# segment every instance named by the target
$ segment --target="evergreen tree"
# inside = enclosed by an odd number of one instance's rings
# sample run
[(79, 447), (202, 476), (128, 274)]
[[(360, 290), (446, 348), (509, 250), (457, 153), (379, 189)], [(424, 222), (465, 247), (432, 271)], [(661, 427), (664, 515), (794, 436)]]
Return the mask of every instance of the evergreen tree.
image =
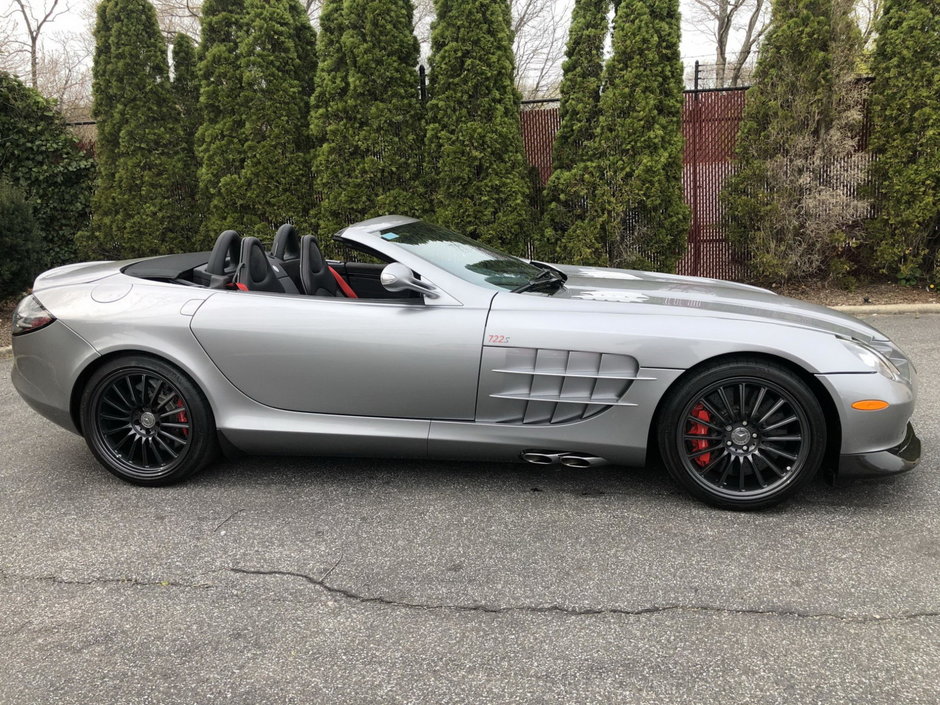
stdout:
[(182, 172), (180, 116), (171, 89), (166, 48), (153, 7), (145, 0), (108, 0), (105, 11), (108, 46), (100, 52), (99, 63), (95, 65), (95, 87), (103, 92), (95, 95), (94, 113), (108, 147), (98, 155), (102, 173), (107, 177), (93, 197), (92, 235), (87, 245), (98, 254), (109, 257), (132, 256), (177, 251), (191, 246), (191, 224), (177, 194)]
[(874, 80), (871, 103), (872, 135), (870, 146), (876, 158), (871, 172), (878, 187), (876, 204), (878, 217), (874, 224), (876, 263), (903, 281), (912, 282), (924, 275), (937, 279), (936, 251), (940, 243), (940, 13), (935, 2), (927, 0), (885, 0), (873, 62)]
[(729, 239), (749, 252), (753, 276), (770, 282), (829, 271), (844, 274), (846, 263), (841, 256), (846, 244), (846, 232), (863, 218), (867, 206), (854, 195), (862, 172), (854, 138), (861, 119), (862, 90), (855, 81), (854, 69), (859, 50), (860, 34), (850, 15), (852, 0), (775, 0), (771, 22), (755, 71), (753, 87), (749, 90), (736, 144), (737, 173), (729, 179), (722, 195)]
[(33, 215), (31, 205), (25, 198), (22, 190), (14, 186), (7, 179), (0, 178), (0, 245), (4, 254), (0, 261), (0, 298), (4, 298), (22, 293), (30, 283), (37, 271), (42, 258), (40, 233)]
[[(297, 77), (301, 85), (301, 93), (308, 104), (305, 111), (309, 112), (309, 103), (315, 89), (315, 83), (318, 63), (317, 48), (317, 36), (304, 7), (300, 0), (293, 0), (287, 5), (294, 25), (294, 44), (298, 60)], [(307, 119), (303, 122), (306, 126)]]
[(231, 219), (231, 226), (243, 233), (264, 237), (272, 235), (277, 226), (286, 221), (302, 221), (307, 210), (307, 121), (309, 98), (303, 95), (299, 72), (300, 67), (295, 40), (297, 26), (289, 8), (295, 0), (246, 0), (243, 27), (239, 50), (242, 85), (242, 128), (237, 147), (241, 168), (237, 176), (223, 183), (220, 200)]
[(204, 218), (201, 234), (201, 246), (210, 246), (221, 231), (233, 227), (232, 212), (224, 194), (231, 192), (242, 169), (243, 151), (239, 143), (244, 125), (244, 111), (241, 69), (239, 58), (239, 42), (242, 32), (244, 9), (244, 0), (206, 0), (202, 7), (201, 38), (198, 55), (200, 125), (197, 131), (195, 149), (199, 166), (198, 179), (199, 199)]
[(180, 113), (180, 122), (182, 133), (182, 141), (180, 147), (182, 154), (182, 180), (179, 186), (179, 195), (193, 228), (198, 228), (198, 212), (196, 204), (198, 162), (195, 153), (195, 138), (199, 123), (199, 88), (196, 65), (196, 46), (192, 39), (179, 32), (175, 37), (172, 48), (173, 74), (172, 86), (177, 107)]
[[(328, 138), (339, 143), (324, 146), (325, 150), (344, 155), (344, 161), (325, 165), (328, 171), (323, 175), (323, 200), (319, 213), (321, 230), (333, 232), (349, 222), (388, 213), (418, 214), (425, 208), (419, 186), (424, 135), (416, 69), (420, 48), (412, 30), (411, 0), (346, 0), (344, 7), (346, 21), (341, 48), (347, 64), (347, 88), (342, 108)], [(348, 171), (344, 177), (337, 177), (337, 170)]]
[(608, 12), (611, 0), (577, 0), (573, 9), (561, 84), (560, 125), (553, 147), (553, 171), (545, 190), (545, 209), (546, 241), (541, 248), (540, 256), (556, 255), (559, 260), (582, 263), (602, 261), (604, 255), (597, 237), (591, 237), (592, 229), (584, 227), (589, 198), (595, 183), (591, 178), (591, 148), (599, 118), (604, 46), (609, 31)]
[(441, 224), (487, 243), (521, 254), (530, 235), (532, 216), (530, 205), (531, 189), (519, 122), (520, 97), (514, 86), (514, 61), (510, 11), (508, 0), (439, 0), (432, 30), (432, 52), (430, 58), (430, 97), (427, 108), (426, 168), (433, 196), (434, 218)]
[(679, 0), (621, 0), (615, 16), (611, 55), (605, 67), (597, 133), (591, 149), (593, 161), (587, 219), (568, 234), (585, 254), (601, 252), (595, 263), (672, 270), (683, 251), (687, 236), (688, 210), (682, 199), (682, 149), (681, 119), (683, 98), (682, 67), (679, 57)]
[(310, 110), (310, 134), (313, 146), (313, 173), (315, 198), (318, 202), (315, 212), (321, 237), (328, 238), (341, 225), (356, 221), (356, 212), (344, 209), (343, 195), (351, 181), (351, 155), (343, 151), (349, 144), (344, 133), (349, 123), (346, 114), (349, 66), (343, 46), (343, 37), (347, 27), (344, 0), (324, 0), (321, 12), (318, 45), (318, 63), (314, 94)]

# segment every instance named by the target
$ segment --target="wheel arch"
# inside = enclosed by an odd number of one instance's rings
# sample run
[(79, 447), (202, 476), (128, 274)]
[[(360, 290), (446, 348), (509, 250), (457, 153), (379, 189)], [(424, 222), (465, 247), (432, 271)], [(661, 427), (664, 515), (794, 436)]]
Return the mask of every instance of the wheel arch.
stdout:
[(842, 428), (841, 421), (835, 402), (829, 392), (816, 376), (800, 365), (786, 358), (762, 352), (732, 352), (708, 358), (687, 369), (672, 382), (660, 398), (652, 417), (647, 440), (647, 459), (661, 459), (656, 435), (661, 414), (668, 400), (681, 381), (705, 367), (724, 363), (754, 361), (771, 362), (796, 374), (807, 386), (820, 403), (826, 421), (827, 439), (823, 470), (827, 475), (827, 479), (832, 480), (831, 472), (837, 467), (842, 442)]
[(71, 391), (69, 409), (71, 420), (80, 434), (84, 433), (81, 422), (81, 400), (86, 386), (89, 380), (96, 371), (112, 360), (122, 357), (139, 357), (150, 358), (170, 365), (187, 378), (201, 393), (213, 418), (215, 418), (215, 412), (204, 387), (185, 367), (173, 359), (150, 351), (137, 349), (120, 349), (108, 352), (91, 360), (79, 374), (76, 379)]

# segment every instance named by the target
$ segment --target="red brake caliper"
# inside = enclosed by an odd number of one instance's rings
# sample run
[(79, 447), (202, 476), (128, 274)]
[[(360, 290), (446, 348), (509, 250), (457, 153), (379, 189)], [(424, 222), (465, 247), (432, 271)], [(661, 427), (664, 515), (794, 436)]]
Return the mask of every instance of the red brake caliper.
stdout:
[[(691, 411), (691, 415), (706, 422), (710, 421), (710, 414), (701, 404), (697, 404)], [(691, 435), (708, 435), (708, 427), (703, 424), (697, 423), (693, 423), (688, 432)], [(706, 467), (710, 462), (711, 452), (697, 456), (692, 460), (701, 467)], [(704, 439), (691, 441), (692, 451), (698, 451), (703, 450), (708, 447), (708, 441)]]
[[(179, 412), (176, 417), (178, 422), (183, 424), (188, 423), (188, 417), (185, 410)], [(176, 406), (179, 408), (185, 407), (181, 399), (178, 399)], [(183, 436), (188, 436), (190, 430), (183, 428), (182, 431)]]

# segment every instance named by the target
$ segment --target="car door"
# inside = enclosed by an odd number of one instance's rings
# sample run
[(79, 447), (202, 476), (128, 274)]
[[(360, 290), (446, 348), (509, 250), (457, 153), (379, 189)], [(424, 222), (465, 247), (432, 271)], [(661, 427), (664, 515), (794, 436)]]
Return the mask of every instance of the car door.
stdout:
[(434, 305), (420, 299), (374, 300), (237, 292), (221, 292), (208, 299), (193, 317), (191, 327), (200, 344), (230, 382), (249, 397), (265, 405), (292, 411), (402, 418), (473, 420), (484, 329), (491, 295), (474, 304)]

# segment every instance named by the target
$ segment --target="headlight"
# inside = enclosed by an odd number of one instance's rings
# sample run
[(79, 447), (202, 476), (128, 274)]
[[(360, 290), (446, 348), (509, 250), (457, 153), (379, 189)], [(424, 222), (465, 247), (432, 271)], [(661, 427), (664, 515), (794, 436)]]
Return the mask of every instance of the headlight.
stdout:
[(21, 300), (13, 314), (12, 335), (15, 336), (38, 330), (50, 324), (56, 319), (49, 311), (45, 309), (35, 296), (30, 295)]
[(895, 364), (879, 351), (867, 345), (854, 340), (847, 340), (843, 339), (842, 342), (863, 364), (886, 377), (895, 381), (902, 381), (902, 376)]

